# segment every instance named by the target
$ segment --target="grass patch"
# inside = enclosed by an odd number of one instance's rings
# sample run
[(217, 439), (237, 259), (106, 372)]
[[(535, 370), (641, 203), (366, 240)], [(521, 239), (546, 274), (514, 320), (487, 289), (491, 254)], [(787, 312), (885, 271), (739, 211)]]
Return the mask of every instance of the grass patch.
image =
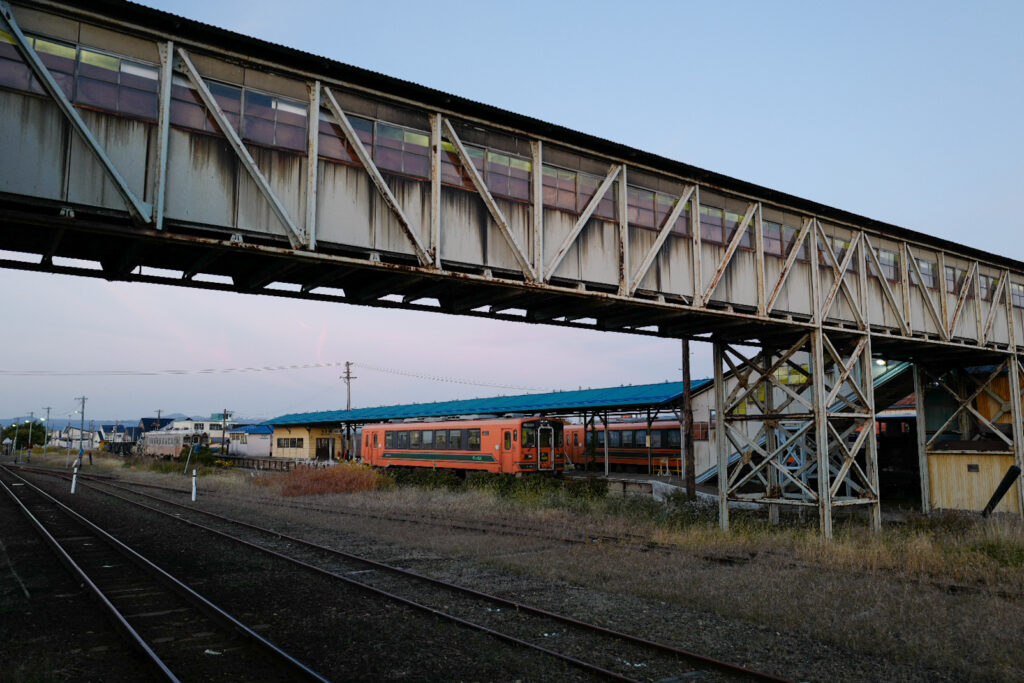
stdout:
[(281, 495), (290, 497), (299, 496), (321, 495), (376, 490), (393, 486), (389, 479), (370, 467), (366, 466), (344, 463), (328, 468), (301, 468), (282, 474), (275, 482), (281, 484)]

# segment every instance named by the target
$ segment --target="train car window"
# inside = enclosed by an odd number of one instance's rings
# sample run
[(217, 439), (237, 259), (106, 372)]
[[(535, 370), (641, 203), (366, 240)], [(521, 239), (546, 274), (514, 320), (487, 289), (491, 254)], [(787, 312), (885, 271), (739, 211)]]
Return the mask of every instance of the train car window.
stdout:
[(617, 431), (611, 431), (609, 438), (609, 446), (613, 448), (621, 447), (621, 432)]
[(596, 432), (597, 442), (597, 446), (603, 446), (605, 442), (605, 431)]
[(513, 429), (512, 434), (512, 438), (513, 442), (517, 442), (518, 440), (518, 431), (517, 429)]
[(647, 437), (648, 433), (647, 430), (637, 430), (634, 435), (634, 442), (637, 446), (641, 446), (646, 447), (647, 443)]
[(573, 444), (574, 446), (578, 446), (580, 445), (579, 440), (579, 435), (576, 431), (573, 434)]
[(662, 430), (651, 430), (651, 444), (652, 448), (662, 448)]
[(410, 446), (410, 432), (406, 431), (397, 432), (397, 441), (396, 448), (403, 449), (408, 449)]
[(594, 441), (594, 432), (590, 431), (586, 431), (584, 441), (586, 446), (592, 446)]
[(378, 433), (374, 431), (373, 436), (373, 446), (376, 447), (378, 446)]
[(622, 447), (628, 447), (633, 446), (634, 442), (634, 434), (632, 430), (621, 431), (621, 435), (620, 437)]
[(444, 450), (448, 448), (447, 430), (437, 430), (435, 433), (435, 448), (437, 449)]
[(535, 424), (523, 424), (522, 445), (525, 448), (532, 448), (536, 447), (536, 428)]
[(564, 426), (560, 423), (554, 423), (553, 426), (555, 437), (555, 443), (556, 447), (564, 447)]
[(425, 448), (432, 448), (434, 443), (434, 434), (433, 430), (427, 430), (422, 432), (422, 446)]
[(389, 430), (385, 432), (384, 444), (385, 448), (394, 448), (394, 431)]
[(410, 432), (410, 441), (409, 446), (412, 448), (420, 448), (422, 440), (421, 437), (422, 433), (419, 430)]
[(448, 446), (450, 450), (462, 450), (464, 441), (462, 432), (464, 430), (453, 429), (448, 432)]
[(504, 431), (504, 450), (511, 450), (512, 446), (512, 433), (509, 431)]
[(480, 429), (470, 429), (468, 431), (467, 450), (476, 451), (481, 451), (481, 438)]
[(679, 431), (675, 430), (668, 430), (666, 435), (667, 437), (667, 446), (671, 448), (678, 448), (681, 444), (681, 435)]

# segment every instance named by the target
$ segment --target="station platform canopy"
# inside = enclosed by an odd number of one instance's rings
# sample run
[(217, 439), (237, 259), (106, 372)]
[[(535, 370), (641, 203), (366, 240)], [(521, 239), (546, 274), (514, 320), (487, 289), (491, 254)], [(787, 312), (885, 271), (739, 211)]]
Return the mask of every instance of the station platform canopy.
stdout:
[[(662, 383), (472, 399), (430, 403), (422, 403), (343, 410), (290, 414), (265, 421), (266, 425), (308, 425), (344, 423), (359, 424), (418, 418), (450, 417), (460, 415), (475, 415), (498, 416), (513, 414), (571, 414), (586, 411), (619, 411), (664, 408), (680, 404), (683, 392), (682, 382), (664, 382)], [(695, 393), (714, 384), (711, 379), (691, 380), (691, 392)]]

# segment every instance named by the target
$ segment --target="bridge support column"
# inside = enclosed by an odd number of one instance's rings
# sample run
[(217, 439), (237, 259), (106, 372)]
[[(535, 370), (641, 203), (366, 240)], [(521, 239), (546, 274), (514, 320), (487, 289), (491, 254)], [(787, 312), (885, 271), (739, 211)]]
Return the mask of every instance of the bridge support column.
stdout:
[[(982, 509), (1009, 466), (1024, 463), (1024, 427), (1021, 422), (1024, 396), (1022, 360), (1015, 353), (988, 361), (976, 359), (958, 364), (946, 362), (939, 366), (919, 362), (914, 365), (918, 423), (918, 449), (921, 483), (922, 511), (928, 513), (935, 509), (960, 509), (976, 511)], [(1024, 517), (1024, 485), (1018, 480), (1017, 486), (1000, 507)]]
[(834, 333), (813, 329), (785, 348), (764, 348), (752, 357), (728, 343), (715, 342), (716, 444), (718, 458), (720, 523), (724, 531), (728, 529), (728, 501), (745, 501), (769, 505), (770, 520), (777, 521), (779, 506), (818, 507), (822, 535), (831, 538), (833, 511), (840, 506), (867, 506), (872, 529), (880, 529), (880, 516), (870, 337), (866, 334)]

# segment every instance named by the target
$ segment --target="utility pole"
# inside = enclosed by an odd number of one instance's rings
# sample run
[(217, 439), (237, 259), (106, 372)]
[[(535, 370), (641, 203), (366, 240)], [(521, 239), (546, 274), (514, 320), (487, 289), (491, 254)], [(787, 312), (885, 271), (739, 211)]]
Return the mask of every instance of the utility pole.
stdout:
[(45, 455), (51, 429), (50, 421), (50, 417), (51, 407), (45, 407), (46, 413), (46, 418), (44, 428), (44, 438), (43, 451), (44, 455)]
[(90, 420), (90, 446), (91, 446), (89, 455), (90, 465), (94, 464), (93, 463), (92, 458), (92, 452), (95, 445), (94, 443), (95, 435), (95, 425), (94, 420)]
[(79, 438), (80, 448), (78, 458), (78, 465), (81, 469), (84, 449), (84, 445), (83, 441), (84, 437), (84, 421), (85, 403), (88, 397), (82, 396), (75, 399), (81, 402), (80, 415), (80, 433)]
[(32, 451), (32, 435), (34, 420), (34, 412), (30, 411), (29, 425), (28, 448), (27, 456), (26, 461), (30, 463)]
[(683, 415), (682, 425), (683, 437), (683, 446), (685, 457), (685, 485), (688, 499), (696, 500), (695, 459), (693, 441), (693, 421), (691, 385), (689, 339), (682, 339), (682, 347), (683, 403), (682, 409)]
[(347, 390), (347, 405), (346, 410), (351, 410), (351, 380), (355, 379), (358, 377), (352, 376), (351, 371), (352, 362), (345, 361), (345, 375), (341, 377), (345, 381)]
[(162, 409), (156, 409), (157, 417), (157, 423), (156, 428), (160, 430), (160, 421), (162, 413)]
[(228, 445), (227, 422), (228, 418), (233, 414), (224, 407), (222, 414), (222, 446), (221, 451), (223, 455), (228, 455)]

